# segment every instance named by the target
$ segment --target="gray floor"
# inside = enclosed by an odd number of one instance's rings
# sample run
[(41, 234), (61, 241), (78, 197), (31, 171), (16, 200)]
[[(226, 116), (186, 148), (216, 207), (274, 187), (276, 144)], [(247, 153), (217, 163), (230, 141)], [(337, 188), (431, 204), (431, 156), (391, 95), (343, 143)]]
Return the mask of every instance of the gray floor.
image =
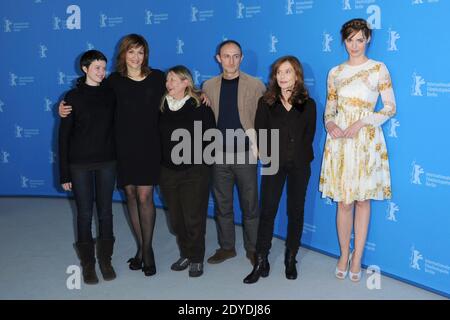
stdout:
[[(252, 270), (242, 246), (242, 235), (241, 228), (237, 226), (237, 244), (238, 256), (218, 265), (205, 264), (205, 274), (199, 278), (189, 278), (187, 271), (175, 272), (170, 270), (170, 264), (178, 258), (178, 252), (175, 240), (168, 228), (164, 211), (158, 209), (154, 241), (154, 247), (158, 273), (152, 277), (145, 277), (141, 271), (130, 271), (125, 261), (135, 253), (135, 245), (121, 203), (114, 203), (114, 209), (116, 244), (113, 262), (118, 276), (116, 280), (108, 282), (102, 280), (96, 285), (87, 285), (81, 284), (81, 288), (69, 290), (66, 285), (69, 275), (65, 272), (70, 265), (79, 265), (73, 246), (74, 231), (73, 202), (63, 199), (39, 198), (0, 198), (0, 299), (195, 299), (238, 299), (273, 299), (423, 299), (430, 300), (446, 298), (390, 278), (382, 276), (380, 290), (368, 290), (364, 276), (360, 283), (353, 283), (347, 279), (343, 281), (335, 278), (333, 272), (337, 260), (327, 256), (301, 247), (299, 264), (300, 276), (296, 281), (286, 280), (284, 276), (283, 255), (284, 244), (282, 240), (274, 239), (272, 252), (270, 256), (271, 268), (270, 276), (253, 285), (244, 285), (241, 280)], [(208, 257), (216, 248), (215, 222), (208, 218), (206, 253)]]

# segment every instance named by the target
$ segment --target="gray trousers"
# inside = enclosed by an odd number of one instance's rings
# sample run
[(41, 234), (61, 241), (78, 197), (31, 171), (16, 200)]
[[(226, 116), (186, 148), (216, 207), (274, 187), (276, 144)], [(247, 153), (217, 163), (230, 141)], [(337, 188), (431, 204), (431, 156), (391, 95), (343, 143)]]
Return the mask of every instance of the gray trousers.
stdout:
[(219, 244), (222, 249), (230, 250), (235, 248), (235, 232), (233, 202), (234, 185), (237, 185), (238, 194), (243, 221), (244, 241), (244, 246), (246, 251), (254, 252), (256, 248), (257, 233), (259, 220), (258, 207), (257, 164), (214, 164), (212, 172), (213, 190), (213, 194), (215, 202), (215, 213)]

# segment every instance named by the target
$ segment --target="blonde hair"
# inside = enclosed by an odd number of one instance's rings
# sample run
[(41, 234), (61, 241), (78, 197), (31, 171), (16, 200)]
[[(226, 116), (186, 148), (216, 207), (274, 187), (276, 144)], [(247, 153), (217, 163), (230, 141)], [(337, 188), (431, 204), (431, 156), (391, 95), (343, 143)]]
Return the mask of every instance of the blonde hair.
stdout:
[[(182, 65), (177, 65), (167, 70), (166, 74), (166, 78), (171, 72), (178, 76), (182, 80), (188, 80), (188, 85), (185, 90), (185, 96), (188, 95), (194, 99), (196, 103), (196, 107), (201, 106), (201, 90), (195, 87), (193, 80), (192, 75), (188, 68)], [(168, 93), (163, 96), (161, 103), (160, 109), (163, 113), (164, 110), (165, 100)]]

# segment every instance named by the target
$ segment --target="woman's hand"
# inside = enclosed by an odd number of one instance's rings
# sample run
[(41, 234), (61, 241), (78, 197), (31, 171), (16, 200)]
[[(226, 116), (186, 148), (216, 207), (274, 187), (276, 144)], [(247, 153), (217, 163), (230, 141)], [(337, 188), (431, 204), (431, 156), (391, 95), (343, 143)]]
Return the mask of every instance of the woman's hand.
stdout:
[(344, 131), (344, 137), (347, 138), (352, 138), (356, 137), (362, 127), (366, 126), (365, 125), (361, 120), (358, 120), (350, 126)]
[(72, 189), (72, 184), (73, 183), (70, 182), (62, 184), (62, 188), (66, 191), (71, 191)]
[(72, 106), (66, 105), (64, 104), (66, 103), (65, 101), (61, 101), (58, 108), (58, 113), (60, 117), (64, 118), (68, 116), (70, 114), (72, 110)]
[(209, 107), (211, 106), (211, 102), (209, 98), (206, 94), (202, 92), (201, 97), (200, 97), (202, 101), (202, 103)]
[(332, 121), (329, 121), (326, 125), (326, 129), (327, 131), (333, 139), (343, 138), (344, 136), (344, 131)]

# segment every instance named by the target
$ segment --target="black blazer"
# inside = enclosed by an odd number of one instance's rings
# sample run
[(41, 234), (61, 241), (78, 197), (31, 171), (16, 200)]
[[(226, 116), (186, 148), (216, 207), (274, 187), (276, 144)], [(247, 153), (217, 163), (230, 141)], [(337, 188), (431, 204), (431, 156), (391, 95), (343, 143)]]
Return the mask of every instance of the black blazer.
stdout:
[[(270, 136), (270, 129), (279, 129), (279, 152), (280, 166), (286, 164), (288, 155), (289, 144), (292, 144), (294, 150), (293, 157), (293, 161), (295, 166), (309, 165), (314, 158), (313, 147), (312, 146), (316, 128), (316, 106), (315, 102), (312, 98), (308, 98), (302, 105), (294, 105), (289, 112), (285, 109), (280, 100), (269, 106), (262, 96), (259, 100), (255, 120), (255, 128), (258, 132), (259, 129), (269, 129), (269, 138)], [(269, 156), (271, 148), (270, 138), (268, 144)], [(258, 136), (258, 146), (260, 146), (259, 135)]]

